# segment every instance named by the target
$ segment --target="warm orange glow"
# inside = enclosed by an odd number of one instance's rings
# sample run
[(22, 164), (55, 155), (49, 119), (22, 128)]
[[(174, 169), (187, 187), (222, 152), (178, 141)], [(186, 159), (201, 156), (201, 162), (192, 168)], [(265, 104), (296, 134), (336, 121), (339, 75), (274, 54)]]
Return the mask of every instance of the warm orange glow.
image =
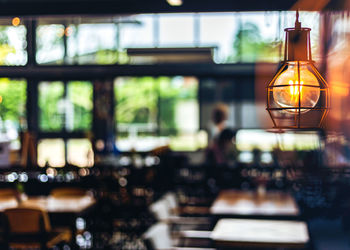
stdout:
[(14, 26), (18, 26), (20, 23), (20, 18), (18, 17), (14, 17), (12, 20), (12, 25)]
[[(274, 84), (273, 97), (277, 104), (282, 108), (286, 108), (286, 112), (291, 113), (296, 113), (300, 112), (304, 113), (310, 110), (309, 108), (313, 108), (317, 104), (320, 94), (320, 86), (317, 79), (312, 72), (309, 71), (305, 63), (302, 63), (301, 62), (299, 72), (296, 63), (290, 63), (288, 69), (282, 72), (277, 78)], [(298, 83), (300, 78), (300, 84)], [(301, 108), (299, 111), (299, 106)]]
[(333, 95), (334, 95), (338, 97), (347, 97), (349, 94), (349, 84), (345, 82), (335, 81), (331, 81), (330, 85), (331, 85)]
[(2, 95), (1, 97), (0, 95), (0, 103), (2, 103), (3, 99)]
[(293, 82), (293, 80), (289, 80), (290, 90), (290, 97), (291, 101), (295, 103), (297, 105), (299, 102), (299, 87), (300, 89), (300, 101), (304, 100), (303, 99), (303, 89), (302, 84), (303, 86), (303, 81), (301, 81), (300, 87), (297, 80)]
[(68, 37), (73, 33), (73, 29), (71, 27), (67, 27), (64, 32), (67, 37)]

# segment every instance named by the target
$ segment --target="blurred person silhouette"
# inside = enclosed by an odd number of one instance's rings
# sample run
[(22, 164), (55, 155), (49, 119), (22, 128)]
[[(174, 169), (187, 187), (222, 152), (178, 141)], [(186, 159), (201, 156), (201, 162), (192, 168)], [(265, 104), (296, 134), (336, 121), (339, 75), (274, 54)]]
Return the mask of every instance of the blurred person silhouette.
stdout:
[(212, 120), (213, 126), (211, 130), (211, 139), (214, 140), (215, 140), (226, 127), (226, 122), (228, 118), (228, 107), (226, 104), (222, 103), (218, 103), (214, 108), (212, 112)]
[(207, 150), (206, 161), (211, 165), (222, 165), (227, 164), (235, 160), (236, 156), (236, 152), (235, 141), (236, 131), (233, 130), (228, 128), (224, 128), (220, 133), (213, 141)]

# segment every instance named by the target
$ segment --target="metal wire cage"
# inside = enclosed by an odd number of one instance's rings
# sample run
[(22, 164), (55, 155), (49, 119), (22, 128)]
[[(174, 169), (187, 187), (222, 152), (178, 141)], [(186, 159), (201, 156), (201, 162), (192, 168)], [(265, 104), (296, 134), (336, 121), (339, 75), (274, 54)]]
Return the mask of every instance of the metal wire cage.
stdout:
[(285, 29), (286, 33), (285, 54), (285, 58), (283, 64), (270, 82), (267, 87), (267, 110), (274, 124), (274, 128), (285, 129), (316, 129), (321, 127), (329, 110), (329, 89), (326, 82), (314, 65), (311, 54), (310, 31), (312, 30), (308, 28), (302, 28), (297, 19), (295, 28), (289, 28)]
[[(312, 129), (321, 127), (329, 109), (329, 90), (326, 82), (319, 73), (312, 62), (303, 62), (303, 67), (307, 67), (309, 71), (316, 77), (313, 80), (317, 79), (318, 84), (298, 84), (303, 81), (291, 84), (287, 83), (278, 85), (276, 81), (280, 75), (287, 71), (291, 66), (291, 62), (285, 62), (272, 80), (268, 85), (267, 90), (267, 110), (273, 122), (275, 128), (296, 129)], [(290, 98), (295, 100), (288, 102), (282, 102), (278, 99), (280, 95), (276, 94), (282, 91), (291, 93)], [(304, 101), (303, 98), (307, 98), (303, 94), (306, 89), (315, 95), (314, 100), (308, 101)], [(296, 62), (296, 68), (300, 67), (301, 62)], [(300, 80), (300, 72), (298, 77)], [(314, 94), (318, 92), (320, 94)]]

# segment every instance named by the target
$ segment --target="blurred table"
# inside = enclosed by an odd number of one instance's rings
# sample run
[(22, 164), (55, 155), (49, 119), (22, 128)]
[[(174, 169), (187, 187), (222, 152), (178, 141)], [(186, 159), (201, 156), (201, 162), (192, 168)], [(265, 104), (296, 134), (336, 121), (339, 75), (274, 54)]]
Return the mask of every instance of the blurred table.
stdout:
[(214, 241), (215, 247), (245, 247), (264, 248), (306, 248), (309, 241), (309, 236), (306, 223), (299, 221), (271, 220), (234, 219), (220, 219), (216, 225), (211, 235), (211, 239)]
[(29, 197), (28, 199), (21, 202), (21, 205), (26, 206), (30, 206), (39, 207), (49, 213), (81, 213), (89, 208), (94, 205), (97, 201), (92, 197), (87, 195), (85, 196), (72, 197), (58, 198), (54, 198), (50, 196), (44, 197)]
[(17, 199), (14, 197), (1, 197), (0, 200), (0, 212), (4, 211), (4, 210), (17, 207), (18, 205)]
[(7, 209), (11, 208), (15, 208), (19, 206), (19, 205), (23, 206), (38, 207), (50, 213), (77, 213), (75, 214), (81, 213), (93, 206), (97, 201), (92, 197), (87, 195), (79, 197), (58, 198), (54, 198), (50, 196), (31, 197), (23, 199), (23, 201), (19, 204), (16, 198), (10, 198), (12, 197), (4, 198), (0, 198), (0, 213)]
[(224, 217), (245, 216), (290, 216), (294, 217), (299, 215), (299, 210), (297, 205), (293, 197), (288, 193), (277, 191), (268, 191), (264, 194), (259, 194), (255, 192), (251, 191), (229, 190), (225, 190), (220, 192), (218, 196), (212, 205), (210, 209), (211, 214)]

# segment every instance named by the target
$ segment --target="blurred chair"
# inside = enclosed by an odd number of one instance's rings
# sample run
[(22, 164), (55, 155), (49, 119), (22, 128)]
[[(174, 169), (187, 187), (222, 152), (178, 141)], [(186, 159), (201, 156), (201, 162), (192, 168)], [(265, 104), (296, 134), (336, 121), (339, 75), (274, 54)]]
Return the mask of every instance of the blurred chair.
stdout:
[(178, 201), (176, 194), (173, 192), (167, 192), (164, 196), (163, 198), (168, 201), (171, 211), (171, 213), (178, 215), (193, 215), (208, 216), (210, 213), (210, 207), (206, 206), (201, 206), (191, 205), (181, 206)]
[(176, 210), (176, 204), (172, 197), (164, 196), (163, 198), (154, 203), (149, 207), (150, 211), (158, 221), (168, 223), (171, 227), (171, 231), (176, 232), (186, 230), (212, 230), (212, 223), (211, 218), (207, 217), (187, 217), (189, 216), (183, 217), (179, 216), (175, 213), (171, 212)]
[(56, 188), (51, 191), (50, 194), (53, 198), (61, 198), (72, 197), (76, 197), (83, 196), (87, 194), (87, 191), (84, 189), (76, 187), (58, 187), (60, 188)]
[[(143, 238), (146, 246), (148, 250), (163, 250), (167, 249), (168, 250), (172, 249), (177, 250), (201, 250), (199, 249), (208, 250), (213, 250), (213, 248), (206, 248), (211, 245), (211, 241), (207, 240), (199, 239), (193, 239), (190, 241), (187, 239), (184, 240), (181, 236), (176, 238), (172, 238), (170, 232), (169, 225), (163, 222), (159, 222), (152, 226), (143, 234)], [(184, 242), (186, 244), (180, 244)]]
[(20, 207), (5, 210), (6, 222), (5, 237), (6, 245), (11, 248), (17, 248), (22, 249), (35, 248), (44, 249), (51, 248), (60, 243), (65, 242), (70, 242), (71, 234), (69, 229), (58, 229), (52, 230), (49, 219), (48, 214), (39, 208)]

